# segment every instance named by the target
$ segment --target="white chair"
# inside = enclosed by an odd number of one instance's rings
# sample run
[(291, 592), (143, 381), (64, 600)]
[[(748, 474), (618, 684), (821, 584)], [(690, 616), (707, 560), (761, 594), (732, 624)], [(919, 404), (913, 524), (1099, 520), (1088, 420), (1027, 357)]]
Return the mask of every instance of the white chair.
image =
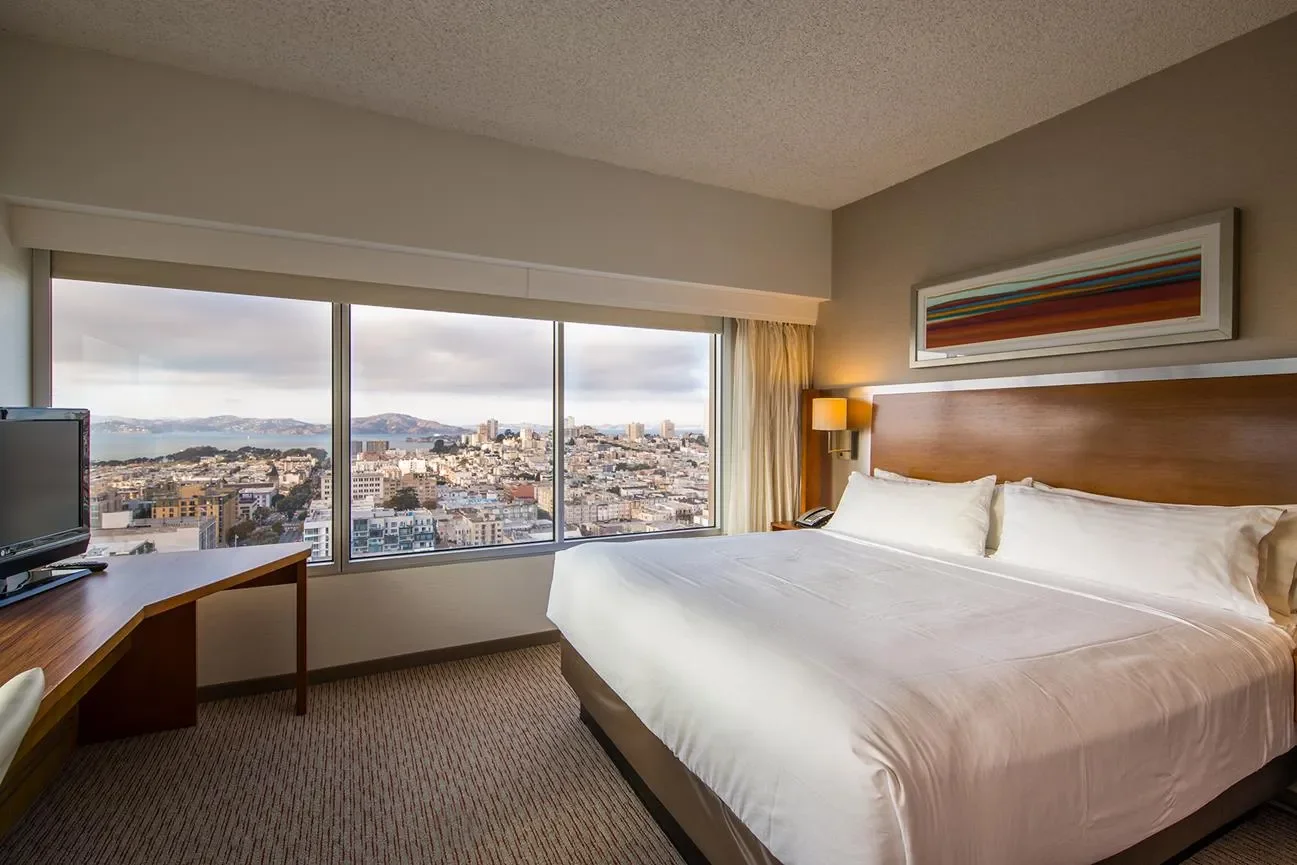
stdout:
[(0, 782), (4, 778), (34, 718), (43, 695), (45, 686), (45, 676), (39, 667), (21, 673), (0, 686)]

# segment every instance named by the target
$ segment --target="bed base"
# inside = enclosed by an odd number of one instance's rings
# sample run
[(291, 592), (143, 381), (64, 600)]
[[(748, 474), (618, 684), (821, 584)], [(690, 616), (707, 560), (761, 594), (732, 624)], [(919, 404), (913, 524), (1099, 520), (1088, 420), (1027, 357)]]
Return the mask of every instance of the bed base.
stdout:
[[(636, 716), (565, 639), (561, 647), (561, 671), (581, 703), (581, 718), (688, 865), (782, 865), (773, 855), (702, 781), (695, 776)], [(1234, 785), (1193, 814), (1096, 865), (1167, 865), (1187, 858), (1297, 780), (1297, 749), (1293, 749)]]

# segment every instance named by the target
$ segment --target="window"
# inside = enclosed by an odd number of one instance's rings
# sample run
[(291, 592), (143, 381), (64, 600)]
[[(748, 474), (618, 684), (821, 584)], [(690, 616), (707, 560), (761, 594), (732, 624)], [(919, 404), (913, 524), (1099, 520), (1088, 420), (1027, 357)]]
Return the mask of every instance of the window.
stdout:
[(554, 323), (545, 321), (363, 306), (351, 307), (351, 503), (350, 554), (352, 558), (553, 541)]
[(329, 561), (333, 552), (309, 531), (310, 520), (329, 509), (320, 499), (321, 484), (331, 469), (331, 309), (327, 303), (58, 279), (51, 286), (52, 404), (91, 410), (91, 555), (141, 553), (304, 540), (312, 542), (312, 562)]
[[(47, 308), (39, 302), (33, 319), (50, 321), (50, 404), (91, 410), (91, 555), (118, 555), (279, 542), (306, 542), (314, 564), (364, 571), (438, 555), (475, 556), (554, 549), (576, 540), (715, 528), (716, 450), (713, 445), (719, 341), (715, 331), (653, 329), (628, 324), (707, 325), (697, 318), (598, 309), (597, 316), (617, 315), (618, 324), (581, 323), (542, 318), (558, 308), (586, 314), (582, 308), (513, 298), (465, 302), (466, 295), (384, 286), (364, 305), (350, 303), (354, 285), (104, 258), (53, 255)], [(431, 302), (457, 311), (415, 308)]]
[(714, 526), (712, 499), (711, 394), (714, 337), (709, 334), (587, 324), (565, 324), (564, 522), (567, 539)]

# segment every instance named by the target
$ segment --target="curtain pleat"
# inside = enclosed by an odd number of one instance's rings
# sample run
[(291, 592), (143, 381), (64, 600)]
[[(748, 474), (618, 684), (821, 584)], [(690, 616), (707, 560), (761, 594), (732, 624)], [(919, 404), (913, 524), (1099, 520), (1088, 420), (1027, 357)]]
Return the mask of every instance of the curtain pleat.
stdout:
[(801, 392), (811, 385), (813, 333), (811, 326), (739, 319), (733, 329), (731, 407), (728, 440), (729, 489), (726, 528), (731, 534), (767, 530), (771, 521), (795, 517), (799, 501), (799, 441)]

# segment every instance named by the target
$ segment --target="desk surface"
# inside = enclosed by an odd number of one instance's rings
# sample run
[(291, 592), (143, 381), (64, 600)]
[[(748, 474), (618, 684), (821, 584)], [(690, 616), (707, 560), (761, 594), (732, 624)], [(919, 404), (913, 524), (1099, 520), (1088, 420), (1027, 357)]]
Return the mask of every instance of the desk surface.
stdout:
[(42, 667), (47, 680), (38, 719), (75, 686), (76, 682), (118, 646), (143, 619), (307, 559), (310, 546), (299, 543), (113, 557), (108, 569), (0, 609), (0, 683), (31, 667)]

